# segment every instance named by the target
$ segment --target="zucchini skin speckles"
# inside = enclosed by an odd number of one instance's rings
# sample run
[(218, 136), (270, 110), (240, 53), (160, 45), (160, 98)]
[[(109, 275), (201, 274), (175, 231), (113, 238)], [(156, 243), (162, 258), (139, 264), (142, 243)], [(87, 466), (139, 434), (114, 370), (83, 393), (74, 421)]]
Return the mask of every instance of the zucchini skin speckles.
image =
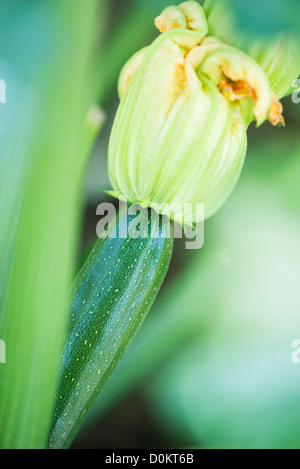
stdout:
[[(168, 269), (173, 249), (173, 228), (169, 219), (160, 217), (148, 223), (148, 237), (129, 238), (110, 237), (99, 239), (77, 277), (72, 288), (71, 323), (70, 331), (64, 348), (62, 369), (49, 444), (49, 448), (61, 448), (69, 446), (82, 420), (122, 357), (140, 327), (160, 288)], [(118, 231), (121, 220), (124, 215), (120, 215), (115, 227), (109, 232)], [(149, 213), (150, 209), (141, 209)]]

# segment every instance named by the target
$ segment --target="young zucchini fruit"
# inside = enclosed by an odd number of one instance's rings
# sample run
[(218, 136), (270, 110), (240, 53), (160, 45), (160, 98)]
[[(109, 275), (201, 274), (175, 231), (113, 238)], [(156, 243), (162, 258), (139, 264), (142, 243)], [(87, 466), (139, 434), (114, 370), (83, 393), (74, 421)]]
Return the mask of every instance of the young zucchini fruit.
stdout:
[[(169, 219), (161, 216), (151, 217), (151, 209), (140, 209), (139, 215), (132, 216), (129, 225), (133, 227), (128, 235), (122, 238), (120, 234), (127, 219), (127, 211), (121, 214), (113, 225), (109, 228), (105, 239), (99, 239), (74, 282), (71, 292), (72, 297), (70, 330), (65, 343), (60, 381), (49, 441), (49, 448), (65, 448), (70, 445), (85, 415), (114, 370), (140, 327), (160, 288), (168, 269), (173, 249), (173, 228)], [(148, 220), (143, 229), (137, 219), (142, 215)]]

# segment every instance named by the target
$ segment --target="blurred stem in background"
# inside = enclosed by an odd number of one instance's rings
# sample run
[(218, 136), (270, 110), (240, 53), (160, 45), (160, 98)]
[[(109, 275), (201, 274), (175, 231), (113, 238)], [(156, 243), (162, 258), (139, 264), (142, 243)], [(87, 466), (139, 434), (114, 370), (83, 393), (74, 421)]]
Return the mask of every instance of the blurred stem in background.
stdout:
[(7, 104), (1, 105), (0, 162), (0, 213), (1, 223), (0, 244), (1, 248), (0, 335), (7, 345), (7, 364), (0, 370), (0, 448), (43, 448), (46, 442), (56, 387), (67, 320), (68, 291), (73, 274), (75, 253), (81, 209), (79, 173), (83, 170), (86, 155), (83, 149), (89, 149), (91, 133), (84, 126), (85, 117), (92, 100), (90, 63), (96, 36), (96, 20), (103, 15), (104, 1), (90, 0), (62, 0), (30, 1), (15, 0), (2, 2), (1, 9), (0, 42), (1, 74), (7, 85)]

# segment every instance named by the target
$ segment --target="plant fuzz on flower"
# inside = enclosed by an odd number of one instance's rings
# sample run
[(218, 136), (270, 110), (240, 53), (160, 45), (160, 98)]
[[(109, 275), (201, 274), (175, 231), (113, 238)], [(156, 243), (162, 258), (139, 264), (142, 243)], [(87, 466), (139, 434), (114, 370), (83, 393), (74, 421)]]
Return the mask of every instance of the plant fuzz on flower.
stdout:
[[(166, 8), (154, 22), (162, 34), (149, 46), (136, 53), (127, 63), (121, 73), (119, 81), (119, 92), (121, 101), (113, 127), (109, 148), (109, 175), (114, 190), (109, 193), (113, 196), (146, 206), (155, 204), (160, 213), (166, 213), (175, 221), (188, 224), (201, 221), (202, 211), (198, 213), (196, 208), (183, 210), (184, 203), (195, 207), (197, 203), (204, 203), (206, 218), (214, 214), (224, 203), (236, 185), (243, 166), (247, 147), (247, 128), (254, 119), (258, 126), (268, 120), (274, 125), (284, 125), (283, 108), (278, 98), (282, 98), (298, 75), (291, 77), (289, 66), (286, 75), (280, 69), (264, 67), (271, 60), (256, 61), (254, 55), (246, 52), (217, 35), (218, 25), (213, 28), (203, 9), (197, 2), (189, 1), (179, 5)], [(276, 64), (276, 53), (283, 57), (283, 51), (275, 45), (268, 50)], [(216, 0), (209, 3), (209, 19), (214, 17), (214, 5), (220, 2)], [(260, 44), (260, 48), (266, 49), (266, 45)]]

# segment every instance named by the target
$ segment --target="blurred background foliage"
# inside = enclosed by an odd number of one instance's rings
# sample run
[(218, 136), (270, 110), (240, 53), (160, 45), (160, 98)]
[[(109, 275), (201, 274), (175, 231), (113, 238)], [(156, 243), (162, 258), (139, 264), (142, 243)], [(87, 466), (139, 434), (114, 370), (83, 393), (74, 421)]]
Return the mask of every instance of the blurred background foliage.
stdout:
[(7, 95), (6, 104), (1, 104), (0, 147), (0, 250), (1, 254), (0, 323), (1, 338), (7, 343), (7, 364), (0, 369), (0, 448), (37, 448), (44, 447), (49, 427), (67, 320), (68, 291), (74, 273), (76, 248), (81, 210), (81, 180), (90, 134), (84, 125), (90, 104), (94, 101), (93, 88), (89, 86), (94, 46), (97, 36), (97, 28), (101, 23), (101, 3), (96, 0), (83, 1), (27, 1), (14, 0), (1, 2), (0, 13), (0, 50), (1, 78), (6, 81)]
[(294, 31), (297, 33), (299, 30), (299, 25), (300, 5), (297, 0), (265, 0), (262, 2), (258, 0), (247, 1), (235, 0), (224, 0), (224, 2), (229, 2), (236, 15), (236, 23), (239, 29), (252, 36), (257, 34), (260, 35), (270, 36), (277, 33), (287, 31)]
[[(291, 362), (291, 342), (300, 336), (299, 268), (300, 262), (300, 144), (299, 139), (300, 107), (287, 98), (283, 102), (287, 128), (274, 129), (267, 123), (260, 129), (250, 128), (249, 149), (243, 174), (234, 193), (222, 210), (205, 224), (206, 243), (200, 252), (185, 251), (183, 241), (177, 239), (173, 259), (165, 286), (139, 334), (98, 400), (74, 443), (73, 448), (152, 448), (157, 447), (300, 448), (300, 367)], [(67, 320), (65, 312), (67, 286), (95, 239), (96, 208), (99, 203), (111, 200), (96, 189), (109, 187), (106, 162), (109, 134), (117, 106), (117, 79), (122, 66), (137, 49), (148, 44), (158, 34), (152, 21), (171, 0), (114, 0), (109, 2), (89, 0), (61, 0), (41, 1), (2, 0), (0, 11), (0, 76), (15, 89), (8, 107), (0, 106), (0, 117), (6, 124), (0, 128), (0, 173), (1, 263), (0, 306), (9, 305), (11, 314), (9, 322), (1, 311), (0, 338), (20, 344), (13, 353), (13, 369), (0, 367), (0, 437), (5, 433), (11, 418), (11, 441), (17, 438), (13, 431), (20, 407), (28, 409), (21, 423), (18, 446), (44, 445), (62, 342)], [(299, 31), (299, 2), (295, 0), (275, 0), (255, 1), (225, 0), (232, 4), (236, 26), (249, 40), (257, 34), (271, 36), (283, 30)], [(93, 148), (81, 187), (79, 174), (85, 163), (90, 133), (81, 132), (88, 108), (92, 101), (101, 106), (106, 116), (106, 123)], [(14, 396), (11, 387), (19, 390)], [(78, 239), (76, 262), (74, 256)]]

